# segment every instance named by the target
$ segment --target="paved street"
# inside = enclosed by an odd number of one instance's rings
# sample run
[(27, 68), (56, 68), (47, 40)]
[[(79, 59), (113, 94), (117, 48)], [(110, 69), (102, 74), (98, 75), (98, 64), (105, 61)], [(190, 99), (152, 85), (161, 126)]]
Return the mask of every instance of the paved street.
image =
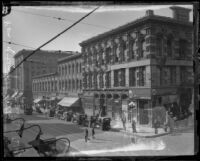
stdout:
[[(177, 133), (155, 138), (137, 138), (137, 143), (132, 143), (133, 137), (124, 133), (120, 132), (108, 131), (104, 132), (98, 129), (96, 131), (96, 138), (92, 139), (85, 143), (84, 136), (84, 127), (76, 125), (76, 124), (52, 118), (47, 118), (43, 115), (33, 114), (35, 115), (21, 115), (20, 117), (24, 117), (26, 121), (26, 125), (25, 127), (31, 124), (38, 124), (41, 126), (42, 130), (45, 134), (51, 135), (55, 137), (60, 137), (65, 136), (71, 140), (71, 146), (70, 153), (66, 154), (66, 156), (72, 155), (73, 156), (80, 156), (84, 155), (97, 156), (114, 156), (118, 155), (125, 156), (151, 155), (188, 155), (193, 154), (194, 148), (193, 149), (194, 141), (193, 130), (191, 129), (182, 133)], [(33, 140), (33, 137), (36, 137), (38, 129), (34, 128), (28, 129), (30, 130), (25, 130), (23, 134), (23, 138), (27, 141)], [(5, 130), (9, 130), (9, 127), (13, 130), (12, 125), (7, 125)], [(91, 129), (89, 129), (89, 135), (91, 135)]]

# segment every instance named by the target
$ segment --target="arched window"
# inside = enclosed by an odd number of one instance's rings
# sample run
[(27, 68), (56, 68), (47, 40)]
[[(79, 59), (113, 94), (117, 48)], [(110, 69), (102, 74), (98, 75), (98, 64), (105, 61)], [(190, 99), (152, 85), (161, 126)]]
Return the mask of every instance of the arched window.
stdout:
[(187, 44), (187, 40), (183, 39), (180, 39), (179, 42), (179, 54), (181, 58), (185, 58), (187, 54), (186, 55), (187, 51), (187, 47), (188, 45)]
[(74, 80), (72, 80), (72, 92), (74, 89)]
[(156, 38), (156, 45), (157, 45), (156, 49), (157, 51), (157, 55), (160, 56), (163, 54), (163, 36), (160, 34), (158, 34)]
[(72, 64), (72, 75), (74, 72), (74, 64)]
[(79, 68), (80, 66), (80, 70), (79, 70), (81, 74), (82, 70), (82, 67), (80, 62)]
[(71, 65), (69, 63), (68, 74), (71, 74)]
[(79, 70), (78, 66), (79, 68), (78, 63), (76, 63), (76, 73), (80, 72), (77, 70)]
[(145, 45), (145, 41), (144, 37), (142, 37), (140, 43), (141, 43), (140, 56), (141, 58), (144, 57)]
[(77, 88), (75, 89), (79, 90), (79, 80), (77, 78), (76, 83)]
[(71, 91), (71, 86), (72, 88), (71, 84), (71, 80), (69, 80), (69, 91)]
[(80, 79), (80, 90), (82, 90), (82, 81)]
[(65, 65), (65, 75), (67, 75), (67, 65)]
[(173, 49), (172, 42), (173, 44), (173, 39), (172, 35), (169, 35), (167, 38), (167, 54), (170, 58), (172, 55)]

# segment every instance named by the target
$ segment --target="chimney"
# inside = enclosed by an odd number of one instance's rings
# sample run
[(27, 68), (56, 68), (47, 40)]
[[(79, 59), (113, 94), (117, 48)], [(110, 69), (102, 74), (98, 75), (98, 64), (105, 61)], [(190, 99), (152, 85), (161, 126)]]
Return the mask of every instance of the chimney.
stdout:
[(154, 14), (153, 10), (147, 10), (146, 12), (146, 16), (153, 16)]
[(191, 10), (191, 9), (181, 7), (173, 6), (169, 8), (171, 9), (173, 14), (173, 18), (179, 21), (189, 22), (189, 14)]

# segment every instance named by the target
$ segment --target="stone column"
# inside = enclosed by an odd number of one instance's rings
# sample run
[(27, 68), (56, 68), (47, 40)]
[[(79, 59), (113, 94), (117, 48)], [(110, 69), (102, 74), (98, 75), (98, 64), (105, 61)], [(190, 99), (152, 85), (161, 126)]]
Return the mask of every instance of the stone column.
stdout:
[(180, 85), (180, 73), (181, 75), (180, 70), (180, 66), (177, 66), (176, 69), (176, 84), (179, 85)]
[(111, 88), (115, 87), (114, 86), (114, 70), (111, 70)]
[(126, 68), (125, 71), (125, 86), (128, 87), (129, 87), (129, 68)]

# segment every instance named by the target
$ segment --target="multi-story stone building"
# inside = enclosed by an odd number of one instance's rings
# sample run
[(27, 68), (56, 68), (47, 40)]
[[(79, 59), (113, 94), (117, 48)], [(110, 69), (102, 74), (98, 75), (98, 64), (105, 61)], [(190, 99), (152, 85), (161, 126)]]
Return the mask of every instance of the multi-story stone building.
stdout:
[[(96, 36), (80, 43), (82, 48), (83, 60), (83, 108), (94, 114), (101, 112), (101, 114), (110, 116), (114, 120), (118, 120), (123, 112), (129, 120), (136, 119), (138, 125), (147, 125), (152, 126), (153, 119), (152, 112), (155, 106), (176, 102), (183, 108), (185, 104), (190, 104), (190, 97), (193, 83), (192, 40), (193, 34), (192, 24), (189, 20), (189, 9), (178, 7), (171, 7), (173, 14), (173, 18), (166, 17), (155, 15), (152, 10), (146, 11), (146, 16), (107, 32)], [(136, 108), (129, 108), (128, 104), (135, 104)], [(187, 98), (184, 102), (185, 95)]]
[[(15, 83), (15, 72), (14, 72), (9, 75), (6, 74), (5, 76), (6, 80), (5, 78), (6, 90), (6, 95), (11, 96), (13, 93), (14, 95), (14, 89), (15, 85), (14, 87)], [(10, 71), (12, 71), (14, 67), (12, 65), (10, 68)]]
[[(39, 50), (31, 56), (18, 67), (15, 71), (16, 82), (15, 85), (15, 90), (19, 93), (18, 96), (22, 96), (23, 94), (23, 100), (25, 104), (31, 104), (33, 99), (32, 92), (32, 77), (36, 76), (37, 75), (46, 74), (56, 72), (57, 66), (57, 60), (60, 58), (67, 57), (65, 56), (71, 55), (71, 52), (59, 51), (51, 51)], [(14, 56), (15, 62), (15, 66), (21, 62), (24, 58), (30, 54), (34, 50), (21, 50)]]
[(52, 73), (50, 74), (37, 76), (33, 78), (33, 83), (32, 83), (34, 99), (45, 97), (49, 97), (51, 99), (50, 100), (55, 98), (62, 99), (60, 103), (57, 103), (63, 106), (68, 105), (70, 100), (71, 101), (75, 101), (79, 102), (79, 107), (81, 107), (81, 102), (79, 98), (80, 98), (82, 91), (82, 58), (80, 53), (74, 53), (73, 55), (67, 56), (58, 60), (57, 72), (56, 73)]

